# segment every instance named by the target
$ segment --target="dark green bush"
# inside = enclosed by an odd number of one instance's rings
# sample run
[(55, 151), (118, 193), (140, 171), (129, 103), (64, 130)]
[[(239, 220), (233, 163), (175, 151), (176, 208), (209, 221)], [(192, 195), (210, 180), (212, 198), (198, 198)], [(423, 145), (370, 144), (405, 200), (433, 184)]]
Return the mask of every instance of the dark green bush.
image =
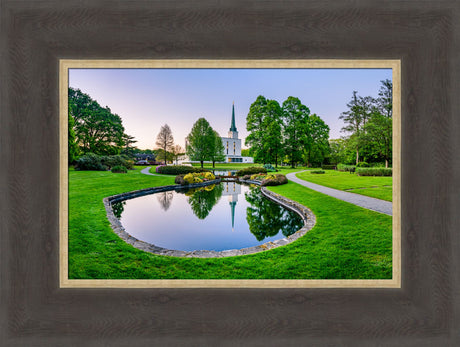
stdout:
[(261, 181), (261, 186), (275, 186), (284, 184), (288, 183), (288, 181), (285, 175), (279, 174), (271, 174), (266, 176), (268, 177)]
[(356, 166), (357, 168), (364, 167), (366, 168), (371, 166), (370, 164), (364, 161), (362, 162), (358, 162), (357, 166)]
[(337, 166), (337, 170), (339, 171), (343, 171), (347, 172), (354, 171), (356, 167), (357, 166), (352, 165), (338, 164)]
[(178, 175), (197, 172), (205, 172), (210, 171), (204, 169), (192, 167), (191, 166), (173, 165), (170, 165), (166, 166), (162, 166), (158, 168), (158, 172), (162, 174), (174, 175)]
[(359, 176), (392, 176), (392, 169), (390, 168), (359, 168), (357, 169), (356, 170), (356, 174)]
[(266, 169), (263, 167), (247, 167), (236, 172), (236, 176), (239, 176), (250, 175), (258, 173), (267, 173), (267, 169)]
[(336, 169), (336, 165), (323, 165), (320, 167), (324, 170), (334, 170)]
[(114, 173), (127, 173), (127, 168), (125, 166), (117, 165), (113, 167), (112, 166), (111, 172)]
[(322, 170), (313, 170), (309, 172), (312, 174), (323, 174), (326, 172)]
[(102, 156), (102, 164), (110, 168), (112, 168), (116, 166), (123, 166), (127, 169), (133, 169), (134, 162), (127, 157), (122, 155), (113, 155), (109, 156)]
[(86, 170), (101, 171), (105, 171), (109, 168), (108, 167), (102, 163), (102, 156), (99, 156), (93, 153), (87, 153), (79, 158), (76, 162), (75, 169), (78, 170)]

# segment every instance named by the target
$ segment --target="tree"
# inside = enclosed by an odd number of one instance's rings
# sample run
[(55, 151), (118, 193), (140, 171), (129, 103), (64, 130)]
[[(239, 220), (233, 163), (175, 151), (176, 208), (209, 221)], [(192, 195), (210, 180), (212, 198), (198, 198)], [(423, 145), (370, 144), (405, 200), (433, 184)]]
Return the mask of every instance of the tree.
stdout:
[(215, 162), (221, 162), (225, 161), (225, 149), (221, 138), (217, 132), (213, 130), (214, 139), (211, 143), (210, 154), (210, 160), (212, 161), (213, 169), (215, 166)]
[(282, 147), (281, 140), (281, 119), (282, 111), (278, 102), (274, 100), (267, 100), (264, 96), (259, 96), (251, 106), (246, 121), (246, 129), (250, 132), (245, 141), (246, 145), (250, 146), (250, 154), (254, 156), (255, 161), (265, 164), (274, 162), (276, 166), (280, 156)]
[(284, 141), (284, 150), (291, 165), (294, 168), (297, 162), (301, 161), (302, 157), (302, 151), (308, 147), (308, 138), (309, 134), (308, 121), (310, 110), (305, 105), (301, 104), (300, 99), (290, 96), (287, 100), (283, 102), (282, 113)]
[(172, 159), (174, 159), (176, 163), (177, 166), (178, 162), (178, 159), (182, 157), (185, 153), (184, 149), (179, 145), (178, 144), (174, 146), (173, 146), (171, 150), (171, 155)]
[(137, 147), (133, 146), (132, 145), (137, 142), (134, 137), (126, 134), (124, 134), (123, 137), (124, 146), (121, 152), (121, 153), (130, 157), (134, 157), (136, 152), (138, 151)]
[(78, 89), (68, 88), (68, 110), (74, 121), (75, 142), (80, 152), (84, 154), (91, 152), (100, 155), (109, 155), (120, 154), (124, 144), (124, 137), (126, 136), (122, 122), (121, 117), (112, 113), (109, 107), (102, 107), (88, 95), (82, 92)]
[(392, 157), (392, 82), (387, 79), (381, 81), (382, 85), (379, 91), (379, 97), (375, 100), (375, 104), (373, 112), (368, 123), (365, 127), (367, 140), (370, 142), (374, 149), (385, 161), (385, 167), (389, 167), (389, 162)]
[(352, 133), (350, 137), (353, 138), (353, 142), (355, 146), (356, 152), (356, 165), (359, 161), (359, 145), (360, 133), (363, 119), (362, 112), (362, 108), (359, 102), (359, 98), (357, 94), (357, 91), (353, 91), (352, 99), (348, 104), (347, 102), (348, 111), (343, 112), (339, 118), (344, 121), (346, 125), (342, 129), (342, 131)]
[(166, 166), (166, 160), (168, 155), (168, 151), (169, 149), (170, 151), (174, 144), (174, 140), (170, 127), (166, 124), (162, 126), (156, 140), (156, 145), (163, 150), (164, 156), (164, 163)]
[(249, 147), (250, 153), (254, 158), (254, 162), (263, 162), (264, 160), (263, 144), (264, 132), (264, 118), (267, 112), (267, 100), (263, 95), (259, 95), (254, 103), (252, 103), (250, 107), (249, 112), (246, 118), (246, 128), (249, 133), (245, 140), (245, 145)]
[(307, 162), (307, 166), (311, 165), (312, 161), (317, 164), (322, 164), (326, 156), (329, 152), (329, 127), (320, 117), (315, 114), (311, 114), (308, 120), (308, 128), (309, 130), (307, 138), (306, 155)]
[(76, 142), (76, 138), (74, 129), (74, 125), (75, 123), (73, 118), (69, 112), (68, 119), (68, 163), (71, 164), (75, 162), (77, 158), (78, 154), (78, 146)]
[(162, 161), (166, 162), (171, 161), (173, 160), (173, 156), (172, 152), (164, 152), (164, 149), (160, 148), (155, 150), (154, 149), (155, 161)]
[(250, 150), (248, 149), (241, 149), (241, 154), (242, 156), (246, 156), (246, 157), (251, 155), (250, 152)]
[(187, 137), (187, 141), (186, 152), (190, 159), (194, 161), (200, 161), (201, 165), (201, 168), (203, 168), (203, 162), (211, 159), (211, 149), (215, 142), (215, 137), (214, 132), (207, 120), (203, 118), (199, 118), (194, 124), (190, 132)]

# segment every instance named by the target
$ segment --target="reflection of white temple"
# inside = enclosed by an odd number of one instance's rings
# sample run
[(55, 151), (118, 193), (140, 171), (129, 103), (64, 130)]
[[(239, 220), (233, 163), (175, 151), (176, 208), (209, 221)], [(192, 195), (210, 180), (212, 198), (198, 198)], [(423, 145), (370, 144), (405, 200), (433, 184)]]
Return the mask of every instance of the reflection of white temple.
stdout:
[(223, 182), (224, 187), (223, 191), (222, 196), (228, 196), (228, 200), (231, 208), (232, 226), (232, 232), (234, 229), (234, 225), (235, 209), (238, 199), (238, 195), (241, 194), (241, 185), (240, 185), (235, 182)]

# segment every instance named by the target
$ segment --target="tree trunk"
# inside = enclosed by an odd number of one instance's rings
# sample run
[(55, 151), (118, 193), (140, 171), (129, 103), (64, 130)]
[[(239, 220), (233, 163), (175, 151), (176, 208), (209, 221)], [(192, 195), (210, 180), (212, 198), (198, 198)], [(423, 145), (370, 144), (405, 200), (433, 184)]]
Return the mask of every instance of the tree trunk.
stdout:
[(213, 162), (213, 168), (215, 168), (215, 161), (213, 160), (212, 164)]
[(201, 168), (203, 168), (203, 161), (200, 161), (201, 165)]
[(389, 164), (389, 163), (388, 159), (385, 159), (385, 168), (388, 168)]
[(359, 159), (359, 151), (357, 147), (356, 152), (356, 165), (358, 165)]

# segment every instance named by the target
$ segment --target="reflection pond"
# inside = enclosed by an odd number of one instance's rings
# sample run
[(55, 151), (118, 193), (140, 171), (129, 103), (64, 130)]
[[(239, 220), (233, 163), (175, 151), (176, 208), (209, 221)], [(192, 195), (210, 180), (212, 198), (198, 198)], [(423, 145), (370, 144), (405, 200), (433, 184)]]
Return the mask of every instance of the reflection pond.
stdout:
[(194, 189), (182, 189), (152, 194), (139, 197), (112, 204), (114, 213), (120, 220), (125, 230), (135, 238), (164, 248), (187, 251), (202, 250), (211, 250), (218, 251), (243, 248), (255, 246), (291, 235), (303, 226), (303, 221), (297, 213), (291, 211), (264, 197), (260, 191), (260, 187), (244, 185), (234, 182), (222, 182), (222, 183)]

